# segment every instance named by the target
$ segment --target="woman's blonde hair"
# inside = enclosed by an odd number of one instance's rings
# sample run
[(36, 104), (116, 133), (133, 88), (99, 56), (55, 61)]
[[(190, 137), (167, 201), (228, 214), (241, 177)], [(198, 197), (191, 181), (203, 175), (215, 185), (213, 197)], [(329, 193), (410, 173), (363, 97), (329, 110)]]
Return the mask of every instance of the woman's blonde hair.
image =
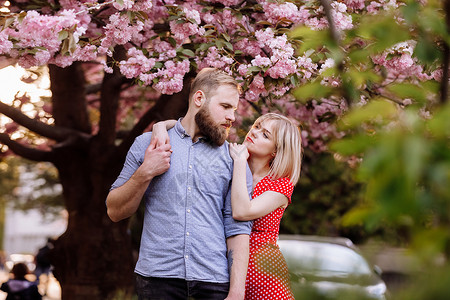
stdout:
[(271, 167), (269, 175), (271, 175), (273, 180), (285, 177), (289, 177), (294, 186), (298, 181), (300, 176), (302, 157), (302, 143), (300, 129), (288, 118), (282, 115), (274, 113), (268, 113), (259, 117), (255, 122), (255, 124), (270, 120), (276, 121), (273, 123), (272, 134), (274, 139), (276, 150), (275, 156), (271, 163)]

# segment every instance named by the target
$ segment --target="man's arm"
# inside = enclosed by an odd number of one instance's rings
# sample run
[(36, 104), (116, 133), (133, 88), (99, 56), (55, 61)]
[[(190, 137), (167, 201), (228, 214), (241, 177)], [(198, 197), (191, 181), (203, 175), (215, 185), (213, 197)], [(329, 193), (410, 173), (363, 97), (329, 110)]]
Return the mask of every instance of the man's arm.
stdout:
[(171, 152), (169, 143), (156, 148), (156, 141), (152, 141), (146, 150), (143, 162), (130, 178), (130, 179), (121, 186), (110, 191), (106, 199), (107, 211), (108, 215), (112, 221), (117, 222), (129, 217), (135, 213), (146, 190), (149, 184), (154, 177), (164, 173), (170, 168), (170, 156)]
[(247, 272), (249, 257), (249, 235), (245, 234), (241, 234), (239, 235), (232, 236), (227, 239), (227, 250), (229, 267), (230, 277), (230, 286), (229, 293), (226, 300), (240, 300), (244, 299), (245, 293), (245, 284)]

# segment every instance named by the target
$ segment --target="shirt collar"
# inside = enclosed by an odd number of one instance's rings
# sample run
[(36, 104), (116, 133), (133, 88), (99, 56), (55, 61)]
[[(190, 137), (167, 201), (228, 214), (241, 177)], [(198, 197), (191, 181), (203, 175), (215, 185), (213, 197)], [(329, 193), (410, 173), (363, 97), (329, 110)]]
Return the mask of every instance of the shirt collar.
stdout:
[[(174, 128), (178, 135), (182, 138), (188, 137), (191, 138), (190, 136), (185, 130), (181, 123), (181, 122), (183, 118), (179, 118), (177, 122), (174, 127)], [(210, 140), (206, 137), (199, 137), (199, 141), (204, 140), (204, 141), (208, 141)]]

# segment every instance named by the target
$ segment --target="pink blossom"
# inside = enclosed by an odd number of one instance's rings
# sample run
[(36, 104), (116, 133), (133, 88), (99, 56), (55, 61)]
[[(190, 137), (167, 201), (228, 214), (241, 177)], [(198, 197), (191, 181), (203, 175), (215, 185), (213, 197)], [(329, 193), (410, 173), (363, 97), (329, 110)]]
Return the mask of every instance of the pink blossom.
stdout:
[(83, 47), (77, 47), (73, 54), (74, 60), (81, 61), (92, 61), (96, 59), (97, 55), (97, 47), (96, 47), (93, 45), (87, 45)]
[(295, 73), (296, 71), (296, 63), (295, 61), (290, 59), (285, 59), (287, 60), (280, 60), (276, 62), (273, 66), (269, 68), (267, 72), (269, 76), (275, 79), (280, 78), (284, 78), (291, 74)]
[(105, 72), (108, 73), (112, 74), (113, 72), (113, 68), (107, 65), (105, 61), (101, 61), (101, 63), (103, 66)]
[(144, 25), (141, 21), (137, 21), (135, 25), (130, 25), (129, 20), (126, 14), (122, 15), (119, 13), (111, 15), (109, 19), (110, 23), (105, 26), (105, 37), (102, 41), (101, 46), (105, 48), (108, 48), (117, 44), (120, 45), (124, 44), (128, 42), (142, 30)]
[(183, 76), (179, 74), (175, 74), (173, 77), (169, 78), (164, 78), (159, 81), (154, 87), (156, 90), (164, 94), (171, 95), (173, 94), (181, 91), (183, 87)]
[(249, 65), (243, 64), (239, 65), (239, 66), (237, 70), (240, 75), (244, 76), (246, 75), (248, 71)]
[(145, 73), (151, 70), (154, 66), (157, 61), (153, 58), (148, 58), (144, 55), (142, 51), (137, 49), (133, 47), (128, 50), (128, 54), (129, 58), (125, 61), (121, 61), (119, 64), (120, 72), (127, 78), (131, 78), (138, 77), (141, 73)]
[(272, 29), (272, 28), (269, 27), (264, 30), (259, 30), (255, 32), (255, 36), (259, 42), (263, 45), (269, 44), (269, 41), (273, 39), (274, 37), (274, 33)]
[(13, 44), (12, 42), (8, 40), (8, 36), (6, 32), (7, 31), (0, 31), (0, 54), (5, 54), (11, 50), (13, 46)]
[(113, 3), (114, 8), (115, 8), (120, 11), (123, 10), (127, 10), (131, 9), (134, 4), (134, 1), (132, 0), (122, 0), (122, 4), (119, 3), (115, 1)]
[(259, 55), (257, 55), (251, 62), (252, 65), (255, 66), (263, 67), (270, 66), (272, 63), (270, 59), (266, 57), (263, 57)]
[(245, 94), (245, 99), (249, 101), (258, 101), (261, 95), (262, 96), (266, 96), (267, 92), (264, 85), (264, 79), (262, 76), (258, 75), (254, 77)]
[(365, 6), (365, 0), (344, 0), (344, 2), (347, 6), (348, 7), (352, 10), (356, 10), (363, 9)]
[(158, 40), (154, 40), (153, 45), (152, 43), (153, 49), (157, 52), (162, 53), (171, 50), (173, 50), (173, 48), (170, 43), (169, 43), (165, 41)]
[(49, 51), (38, 51), (34, 56), (36, 60), (36, 66), (41, 66), (47, 64), (51, 57), (51, 55)]
[(225, 6), (234, 6), (241, 2), (241, 0), (214, 0), (210, 2), (220, 3), (224, 5)]
[(284, 18), (296, 23), (299, 24), (303, 23), (309, 16), (308, 10), (303, 8), (303, 7), (299, 10), (297, 6), (293, 3), (290, 2), (280, 3), (263, 2), (263, 7), (265, 12), (265, 16), (269, 22), (276, 24), (280, 19)]
[(66, 67), (72, 64), (74, 60), (74, 58), (73, 56), (65, 55), (57, 55), (57, 56), (53, 58), (48, 62), (54, 64), (62, 68)]

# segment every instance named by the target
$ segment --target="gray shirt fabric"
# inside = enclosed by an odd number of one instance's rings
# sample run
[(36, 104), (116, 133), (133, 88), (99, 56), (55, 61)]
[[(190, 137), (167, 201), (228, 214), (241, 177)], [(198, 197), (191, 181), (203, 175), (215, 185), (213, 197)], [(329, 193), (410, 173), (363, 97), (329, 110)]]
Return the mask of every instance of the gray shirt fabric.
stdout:
[[(239, 222), (232, 219), (231, 202), (231, 183), (233, 168), (233, 162), (229, 154), (229, 146), (227, 142), (221, 146), (213, 146), (203, 137), (194, 143), (182, 126), (179, 120), (169, 132), (170, 141), (172, 148), (171, 165), (168, 171), (152, 180), (144, 195), (145, 212), (139, 257), (135, 270), (140, 275), (149, 277), (176, 278), (221, 283), (229, 282), (228, 263), (226, 255), (226, 238), (239, 234), (250, 234), (252, 222)], [(119, 176), (113, 184), (111, 189), (117, 188), (126, 182), (143, 162), (145, 151), (150, 142), (151, 133), (144, 133), (135, 140), (127, 155), (125, 164)], [(252, 185), (252, 174), (247, 166), (247, 188), (250, 196)]]

